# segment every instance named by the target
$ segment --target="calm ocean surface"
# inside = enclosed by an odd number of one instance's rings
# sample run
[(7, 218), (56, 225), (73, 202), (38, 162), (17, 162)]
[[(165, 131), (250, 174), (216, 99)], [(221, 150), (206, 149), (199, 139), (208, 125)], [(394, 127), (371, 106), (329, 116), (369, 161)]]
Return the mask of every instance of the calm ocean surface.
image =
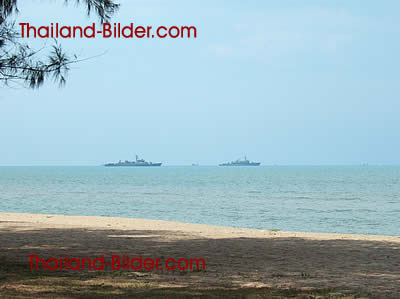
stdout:
[(112, 216), (167, 220), (228, 226), (295, 231), (400, 235), (400, 167), (380, 166), (327, 166), (277, 166), (247, 167), (174, 167), (170, 166), (151, 168), (108, 168), (99, 167), (0, 167), (0, 212), (19, 212), (76, 215)]

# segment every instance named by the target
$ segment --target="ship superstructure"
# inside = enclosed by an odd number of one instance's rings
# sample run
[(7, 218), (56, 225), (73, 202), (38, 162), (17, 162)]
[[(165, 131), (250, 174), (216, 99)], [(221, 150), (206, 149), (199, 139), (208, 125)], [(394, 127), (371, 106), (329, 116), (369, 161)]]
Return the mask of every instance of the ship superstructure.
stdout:
[(138, 155), (136, 155), (136, 157), (135, 161), (127, 161), (129, 160), (122, 161), (120, 160), (119, 162), (115, 163), (108, 163), (103, 166), (110, 167), (115, 167), (134, 166), (148, 167), (153, 166), (160, 166), (163, 164), (161, 163), (155, 163), (146, 161), (143, 159), (139, 159)]
[(252, 162), (248, 160), (247, 159), (246, 155), (243, 160), (239, 159), (238, 160), (226, 163), (219, 164), (219, 166), (258, 166), (262, 163), (258, 162)]

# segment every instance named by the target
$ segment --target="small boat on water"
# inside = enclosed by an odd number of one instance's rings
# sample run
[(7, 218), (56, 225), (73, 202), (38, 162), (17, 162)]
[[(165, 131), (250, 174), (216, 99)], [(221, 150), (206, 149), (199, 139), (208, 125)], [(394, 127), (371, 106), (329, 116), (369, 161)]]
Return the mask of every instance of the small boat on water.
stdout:
[(140, 159), (139, 160), (138, 155), (136, 155), (136, 160), (134, 161), (127, 161), (129, 160), (122, 161), (120, 160), (119, 162), (115, 163), (108, 163), (103, 166), (108, 167), (128, 167), (126, 166), (135, 167), (145, 167), (160, 166), (163, 164), (161, 163), (156, 163), (145, 161), (144, 159)]

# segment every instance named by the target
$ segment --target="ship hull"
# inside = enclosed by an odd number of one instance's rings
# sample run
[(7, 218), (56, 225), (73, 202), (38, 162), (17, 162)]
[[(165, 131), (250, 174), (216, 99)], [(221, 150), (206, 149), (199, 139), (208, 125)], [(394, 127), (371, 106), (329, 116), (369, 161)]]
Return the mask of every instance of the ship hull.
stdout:
[(156, 163), (139, 165), (141, 164), (130, 164), (126, 163), (124, 164), (106, 164), (103, 166), (108, 167), (158, 167), (162, 165), (162, 163)]
[(244, 167), (251, 166), (260, 166), (261, 163), (255, 162), (254, 163), (244, 164), (219, 164), (219, 166), (246, 166)]

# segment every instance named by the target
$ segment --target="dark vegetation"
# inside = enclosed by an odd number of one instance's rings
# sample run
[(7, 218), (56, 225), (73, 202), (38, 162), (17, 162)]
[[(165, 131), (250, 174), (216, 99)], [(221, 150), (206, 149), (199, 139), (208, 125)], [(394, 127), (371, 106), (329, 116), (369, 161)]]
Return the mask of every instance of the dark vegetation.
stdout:
[[(17, 0), (0, 0), (0, 84), (6, 86), (12, 83), (19, 83), (32, 88), (38, 88), (48, 79), (52, 79), (62, 85), (66, 83), (66, 75), (71, 64), (79, 62), (79, 58), (75, 55), (65, 53), (59, 43), (56, 40), (50, 49), (34, 49), (21, 39), (16, 27), (16, 23), (11, 20), (18, 12)], [(88, 17), (93, 13), (98, 17), (100, 22), (107, 22), (120, 6), (111, 0), (58, 0), (63, 1), (67, 4), (73, 2), (78, 6), (84, 7)]]

